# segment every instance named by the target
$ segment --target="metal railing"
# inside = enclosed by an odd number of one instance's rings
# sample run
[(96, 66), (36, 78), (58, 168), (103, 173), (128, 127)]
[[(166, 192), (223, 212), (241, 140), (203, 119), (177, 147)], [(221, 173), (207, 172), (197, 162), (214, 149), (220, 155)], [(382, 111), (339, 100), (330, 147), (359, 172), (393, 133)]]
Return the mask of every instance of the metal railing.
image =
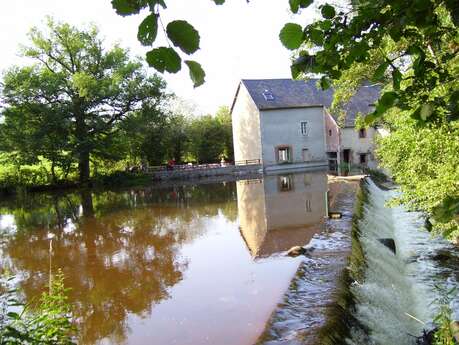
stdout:
[(261, 164), (261, 160), (259, 159), (251, 159), (249, 160), (242, 160), (236, 161), (235, 160), (234, 165), (256, 165)]
[(184, 171), (205, 170), (212, 169), (230, 166), (253, 165), (261, 164), (261, 159), (253, 159), (251, 160), (247, 160), (235, 161), (234, 163), (230, 162), (220, 163), (196, 164), (185, 164), (169, 165), (153, 166), (146, 168), (146, 171), (150, 173), (164, 171)]

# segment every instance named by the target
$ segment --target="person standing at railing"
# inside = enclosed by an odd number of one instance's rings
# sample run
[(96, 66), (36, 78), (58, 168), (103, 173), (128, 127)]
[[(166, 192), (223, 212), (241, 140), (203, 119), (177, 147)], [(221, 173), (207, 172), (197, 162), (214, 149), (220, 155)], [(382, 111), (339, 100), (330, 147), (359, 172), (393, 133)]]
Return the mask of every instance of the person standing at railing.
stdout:
[(173, 170), (175, 165), (175, 161), (176, 160), (172, 159), (168, 161), (167, 166), (167, 170)]

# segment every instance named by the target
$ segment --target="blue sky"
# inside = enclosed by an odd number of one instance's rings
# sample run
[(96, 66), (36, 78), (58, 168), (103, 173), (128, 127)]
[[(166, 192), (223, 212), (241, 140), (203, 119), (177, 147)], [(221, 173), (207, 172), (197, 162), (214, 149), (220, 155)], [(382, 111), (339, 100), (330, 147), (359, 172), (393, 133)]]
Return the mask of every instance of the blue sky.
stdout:
[[(299, 16), (293, 16), (288, 10), (288, 0), (251, 0), (249, 4), (244, 0), (228, 0), (224, 6), (215, 6), (211, 0), (169, 0), (167, 10), (162, 13), (164, 23), (177, 19), (186, 19), (197, 28), (201, 35), (201, 49), (192, 57), (202, 64), (207, 73), (206, 84), (194, 90), (185, 68), (176, 75), (164, 74), (170, 89), (180, 97), (195, 102), (201, 112), (212, 113), (221, 105), (230, 105), (240, 78), (281, 78), (290, 77), (289, 66), (290, 52), (281, 45), (278, 39), (278, 34), (285, 22), (297, 22), (304, 25), (311, 22), (315, 12), (312, 8), (305, 11)], [(109, 0), (39, 0), (16, 0), (3, 3), (2, 7), (0, 25), (2, 53), (0, 57), (0, 70), (21, 62), (17, 55), (19, 44), (27, 44), (27, 33), (31, 26), (42, 25), (46, 15), (50, 15), (57, 19), (79, 25), (91, 22), (97, 24), (107, 43), (120, 42), (123, 47), (129, 48), (134, 55), (143, 55), (147, 50), (136, 41), (137, 28), (145, 14), (123, 18), (117, 15), (112, 8)], [(164, 38), (160, 37), (158, 43), (164, 44)]]

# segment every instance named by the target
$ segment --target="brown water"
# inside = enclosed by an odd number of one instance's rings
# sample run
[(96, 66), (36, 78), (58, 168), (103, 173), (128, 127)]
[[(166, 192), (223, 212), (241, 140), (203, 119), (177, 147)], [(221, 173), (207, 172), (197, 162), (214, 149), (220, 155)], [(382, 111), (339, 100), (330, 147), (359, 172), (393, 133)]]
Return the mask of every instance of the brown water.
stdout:
[(292, 246), (307, 244), (314, 235), (323, 231), (328, 189), (324, 171), (304, 174), (268, 176), (262, 179), (207, 185), (164, 188), (144, 188), (119, 191), (84, 192), (61, 194), (36, 194), (0, 201), (0, 266), (16, 275), (26, 300), (36, 298), (46, 287), (50, 273), (62, 269), (67, 287), (71, 288), (70, 297), (80, 334), (79, 344), (190, 344), (247, 345), (255, 343), (287, 288), (302, 259), (285, 257), (284, 252)]

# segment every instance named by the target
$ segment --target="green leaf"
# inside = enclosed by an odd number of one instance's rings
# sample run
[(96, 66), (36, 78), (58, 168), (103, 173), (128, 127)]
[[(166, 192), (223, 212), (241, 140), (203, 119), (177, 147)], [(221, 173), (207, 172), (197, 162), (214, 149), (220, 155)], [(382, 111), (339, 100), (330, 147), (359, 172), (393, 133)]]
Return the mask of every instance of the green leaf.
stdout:
[(310, 5), (312, 4), (313, 0), (289, 0), (289, 2), (290, 8), (293, 13), (297, 13), (299, 9), (300, 8), (306, 8)]
[(312, 4), (314, 0), (300, 0), (300, 7), (302, 8), (306, 8), (310, 6)]
[(148, 0), (149, 6), (151, 11), (154, 12), (155, 8), (155, 6), (159, 4), (161, 6), (165, 9), (167, 7), (164, 0)]
[(372, 78), (373, 80), (377, 81), (381, 80), (383, 76), (389, 65), (389, 63), (385, 61), (386, 62), (381, 63), (375, 71)]
[(388, 91), (390, 92), (385, 92), (380, 99), (378, 103), (386, 108), (388, 108), (393, 106), (398, 97), (397, 93), (393, 91)]
[(153, 44), (156, 38), (158, 29), (157, 16), (156, 14), (150, 14), (145, 18), (139, 26), (138, 33), (137, 37), (141, 44), (146, 46), (149, 45)]
[(373, 112), (373, 113), (366, 115), (364, 119), (364, 124), (367, 126), (373, 125), (373, 123), (383, 114), (378, 114), (377, 112)]
[(300, 1), (301, 0), (289, 0), (290, 9), (293, 13), (297, 13), (299, 9)]
[(312, 28), (308, 31), (309, 35), (309, 36), (312, 42), (317, 45), (321, 45), (323, 44), (324, 36), (324, 32), (318, 29)]
[(330, 88), (331, 84), (330, 80), (327, 77), (323, 76), (320, 80), (320, 87), (324, 90), (326, 90)]
[(427, 103), (425, 104), (423, 104), (420, 109), (420, 114), (419, 114), (422, 120), (426, 121), (426, 119), (432, 115), (434, 109), (432, 105), (433, 104)]
[(14, 312), (8, 312), (7, 315), (9, 318), (16, 320), (19, 320), (20, 319), (20, 315), (18, 313)]
[(320, 27), (324, 30), (326, 31), (331, 29), (332, 25), (332, 24), (331, 20), (328, 19), (320, 22)]
[(328, 4), (326, 4), (322, 6), (321, 11), (322, 16), (327, 19), (332, 19), (335, 15), (335, 11), (334, 7)]
[(297, 79), (301, 73), (302, 71), (299, 67), (298, 65), (294, 64), (292, 64), (290, 68), (291, 70), (292, 79)]
[(169, 23), (166, 29), (167, 35), (174, 45), (178, 47), (187, 54), (191, 54), (195, 52), (199, 49), (200, 37), (198, 31), (194, 29), (194, 27), (186, 21), (182, 20), (177, 20)]
[(147, 6), (147, 1), (145, 0), (112, 0), (111, 2), (113, 7), (118, 15), (125, 16), (136, 14), (138, 14), (141, 10)]
[(188, 66), (189, 70), (190, 78), (192, 79), (195, 88), (201, 85), (205, 82), (205, 73), (201, 66), (198, 62), (190, 60), (186, 60), (185, 63)]
[(224, 4), (225, 0), (212, 0), (216, 3), (214, 4), (220, 5)]
[(149, 51), (146, 55), (146, 59), (149, 65), (153, 67), (157, 70), (162, 73), (165, 71), (172, 73), (177, 73), (181, 68), (181, 59), (174, 49), (165, 47), (160, 47)]
[(398, 70), (400, 69), (395, 69), (392, 71), (393, 87), (395, 90), (399, 90), (400, 89), (400, 85), (403, 77), (402, 73)]
[(287, 23), (280, 32), (279, 36), (280, 40), (285, 47), (291, 50), (296, 49), (300, 47), (304, 39), (304, 34), (301, 26), (297, 24), (293, 23)]

